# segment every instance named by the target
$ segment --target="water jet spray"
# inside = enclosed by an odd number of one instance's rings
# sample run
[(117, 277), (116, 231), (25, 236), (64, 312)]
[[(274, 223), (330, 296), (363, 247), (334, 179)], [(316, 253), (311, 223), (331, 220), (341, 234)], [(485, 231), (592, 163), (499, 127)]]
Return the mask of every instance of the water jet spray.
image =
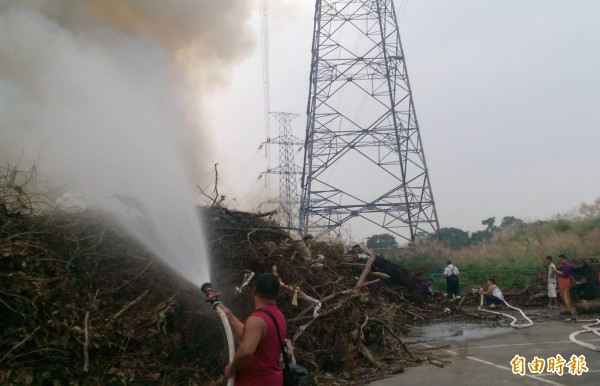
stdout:
[[(235, 353), (235, 349), (232, 330), (229, 322), (225, 313), (221, 307), (222, 303), (219, 299), (221, 294), (213, 288), (212, 284), (208, 282), (201, 285), (201, 290), (206, 296), (206, 302), (210, 303), (213, 308), (217, 313), (224, 327), (227, 339), (229, 355), (229, 363), (232, 363)], [(233, 386), (234, 380), (234, 376), (228, 380), (227, 386)]]

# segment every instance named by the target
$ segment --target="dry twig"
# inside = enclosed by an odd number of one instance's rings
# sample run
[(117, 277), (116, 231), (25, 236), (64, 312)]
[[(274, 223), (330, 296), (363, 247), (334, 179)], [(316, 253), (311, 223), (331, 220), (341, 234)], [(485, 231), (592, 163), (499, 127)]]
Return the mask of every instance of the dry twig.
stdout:
[(28, 335), (15, 345), (1, 358), (0, 359), (0, 363), (2, 363), (8, 358), (10, 354), (21, 346), (25, 344), (29, 339), (31, 339), (40, 328), (42, 326), (37, 326), (32, 333)]
[(84, 360), (84, 364), (83, 369), (84, 373), (88, 373), (89, 369), (89, 326), (88, 328), (89, 322), (89, 315), (90, 315), (89, 311), (87, 311), (84, 318), (84, 343), (83, 348)]

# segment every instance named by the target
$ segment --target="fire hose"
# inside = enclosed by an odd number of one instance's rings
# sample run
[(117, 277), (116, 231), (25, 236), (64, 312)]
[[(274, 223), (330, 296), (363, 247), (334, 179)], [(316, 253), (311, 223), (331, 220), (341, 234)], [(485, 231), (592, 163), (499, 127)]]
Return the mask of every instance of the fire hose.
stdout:
[[(595, 351), (600, 351), (600, 346), (587, 342), (580, 341), (576, 337), (581, 334), (586, 333), (592, 333), (600, 337), (600, 327), (593, 327), (596, 326), (600, 326), (600, 316), (595, 319), (577, 320), (577, 322), (588, 323), (592, 323), (583, 326), (583, 329), (572, 333), (569, 336), (570, 341), (582, 347)], [(478, 310), (494, 314), (502, 315), (513, 320), (510, 325), (512, 328), (523, 328), (532, 326), (533, 322), (525, 314), (522, 310), (509, 304), (504, 299), (503, 302), (509, 308), (519, 311), (523, 317), (528, 321), (528, 323), (519, 325), (516, 318), (508, 314), (483, 309), (483, 295), (480, 293), (480, 303)]]
[[(221, 302), (219, 299), (220, 293), (214, 290), (211, 284), (207, 282), (201, 286), (201, 290), (207, 297), (206, 301), (209, 302), (217, 313), (222, 323), (225, 330), (228, 345), (229, 363), (232, 363), (235, 353), (235, 348), (233, 334), (231, 327), (226, 315), (221, 306)], [(234, 377), (230, 377), (227, 384), (229, 386), (233, 386), (234, 382)]]
[(600, 327), (592, 327), (600, 325), (600, 317), (599, 317), (595, 319), (585, 320), (576, 320), (579, 322), (589, 323), (590, 322), (594, 322), (594, 323), (583, 326), (583, 330), (577, 331), (570, 334), (569, 339), (574, 343), (585, 348), (590, 349), (594, 351), (600, 351), (600, 346), (596, 345), (586, 342), (581, 341), (576, 338), (579, 334), (591, 332), (600, 337)]
[(525, 313), (520, 309), (509, 304), (503, 298), (503, 302), (507, 307), (518, 311), (528, 322), (524, 324), (517, 324), (517, 318), (511, 315), (504, 313), (483, 309), (484, 301), (484, 297), (482, 293), (480, 293), (480, 304), (477, 310), (490, 313), (504, 316), (513, 320), (510, 324), (510, 327), (517, 328), (524, 328), (529, 327), (533, 325), (533, 321), (525, 315)]

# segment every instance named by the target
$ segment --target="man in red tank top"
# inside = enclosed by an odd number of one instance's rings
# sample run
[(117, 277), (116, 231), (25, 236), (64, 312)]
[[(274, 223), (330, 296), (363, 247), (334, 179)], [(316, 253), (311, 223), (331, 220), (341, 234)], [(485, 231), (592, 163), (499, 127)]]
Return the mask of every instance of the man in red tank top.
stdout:
[(255, 306), (255, 311), (251, 313), (244, 324), (225, 307), (221, 306), (227, 317), (232, 329), (242, 340), (236, 352), (232, 363), (225, 367), (223, 379), (225, 381), (235, 375), (235, 386), (258, 386), (283, 385), (283, 374), (279, 360), (281, 352), (280, 343), (280, 338), (277, 333), (277, 329), (272, 320), (267, 313), (272, 314), (276, 321), (283, 340), (286, 334), (286, 319), (276, 305), (276, 301), (279, 291), (279, 281), (277, 277), (269, 273), (258, 275), (255, 281), (255, 287), (253, 295)]

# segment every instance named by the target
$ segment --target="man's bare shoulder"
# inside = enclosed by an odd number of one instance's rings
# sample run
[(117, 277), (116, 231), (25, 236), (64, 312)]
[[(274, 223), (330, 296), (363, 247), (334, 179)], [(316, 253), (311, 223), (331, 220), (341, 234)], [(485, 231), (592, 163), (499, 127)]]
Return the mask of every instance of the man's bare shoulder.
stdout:
[(246, 322), (246, 326), (250, 326), (249, 327), (253, 326), (258, 327), (256, 326), (266, 327), (266, 321), (260, 316), (255, 314), (251, 314), (247, 319)]

